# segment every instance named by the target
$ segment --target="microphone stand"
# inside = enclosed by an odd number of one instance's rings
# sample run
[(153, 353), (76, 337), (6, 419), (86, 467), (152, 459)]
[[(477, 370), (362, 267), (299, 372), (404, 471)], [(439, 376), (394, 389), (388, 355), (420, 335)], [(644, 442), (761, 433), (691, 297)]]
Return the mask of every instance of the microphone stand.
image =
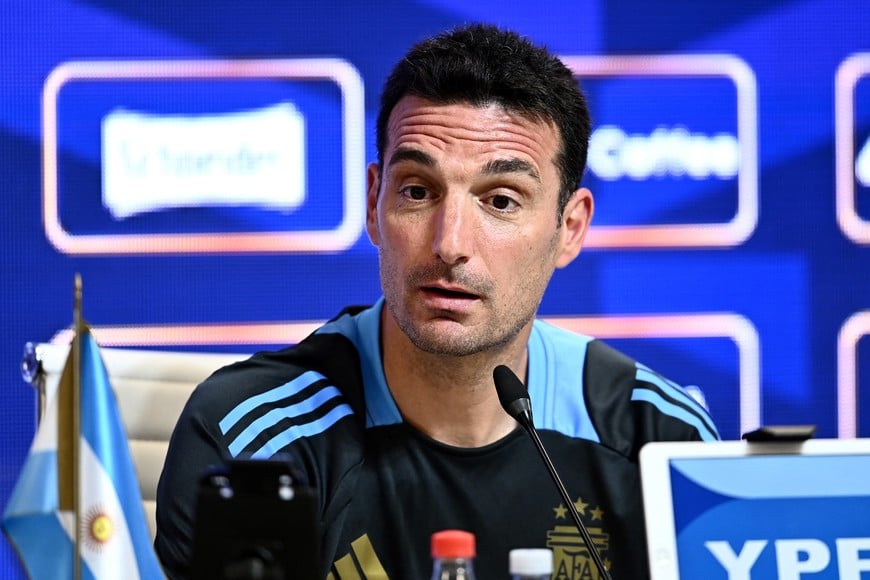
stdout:
[(599, 572), (600, 577), (604, 580), (612, 580), (606, 568), (597, 549), (595, 549), (591, 536), (580, 518), (579, 514), (544, 447), (536, 430), (529, 420), (525, 415), (521, 415), (520, 425), (528, 432), (538, 449), (539, 453), (545, 464), (551, 477), (563, 499), (567, 505), (568, 509)]
[(506, 412), (516, 420), (528, 432), (535, 444), (540, 456), (544, 462), (552, 479), (568, 508), (576, 526), (581, 535), (585, 545), (595, 564), (602, 580), (611, 580), (611, 576), (604, 565), (600, 555), (593, 542), (555, 468), (539, 437), (533, 421), (531, 403), (526, 387), (513, 372), (510, 368), (504, 365), (498, 365), (493, 372), (493, 378), (500, 403)]

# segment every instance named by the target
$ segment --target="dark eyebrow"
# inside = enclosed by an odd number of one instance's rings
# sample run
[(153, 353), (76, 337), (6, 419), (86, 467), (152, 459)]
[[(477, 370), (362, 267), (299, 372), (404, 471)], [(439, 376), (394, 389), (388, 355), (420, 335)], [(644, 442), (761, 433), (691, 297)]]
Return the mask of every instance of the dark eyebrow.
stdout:
[(495, 175), (513, 173), (523, 173), (527, 174), (539, 182), (541, 181), (540, 175), (534, 166), (530, 163), (521, 159), (511, 158), (505, 159), (498, 159), (490, 161), (483, 167), (482, 172), (485, 175)]
[[(515, 158), (506, 158), (491, 160), (483, 166), (481, 173), (484, 175), (495, 175), (515, 173), (523, 173), (528, 175), (540, 183), (541, 180), (540, 175), (534, 166), (530, 162)], [(437, 164), (434, 158), (427, 153), (417, 149), (409, 148), (399, 148), (392, 155), (386, 165), (391, 166), (406, 161), (414, 162), (427, 167), (433, 167)]]
[(410, 161), (429, 167), (434, 167), (436, 163), (434, 158), (428, 154), (417, 149), (405, 148), (398, 148), (392, 155), (389, 160), (387, 165), (391, 166), (404, 161)]

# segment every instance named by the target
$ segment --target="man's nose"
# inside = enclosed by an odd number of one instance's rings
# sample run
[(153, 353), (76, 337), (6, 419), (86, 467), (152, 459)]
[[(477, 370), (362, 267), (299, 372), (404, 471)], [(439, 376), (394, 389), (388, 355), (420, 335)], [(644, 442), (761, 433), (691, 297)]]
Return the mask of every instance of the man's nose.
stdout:
[(433, 251), (445, 264), (456, 264), (464, 262), (470, 258), (473, 247), (474, 222), (474, 202), (470, 196), (447, 194), (434, 215), (434, 222)]

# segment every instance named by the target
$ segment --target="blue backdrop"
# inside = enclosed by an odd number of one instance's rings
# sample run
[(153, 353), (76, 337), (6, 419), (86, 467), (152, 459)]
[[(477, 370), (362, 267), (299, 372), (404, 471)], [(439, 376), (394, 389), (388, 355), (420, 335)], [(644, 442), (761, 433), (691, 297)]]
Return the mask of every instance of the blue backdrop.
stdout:
[[(5, 0), (0, 7), (0, 242), (2, 445), (0, 449), (0, 504), (5, 505), (34, 432), (34, 393), (20, 379), (19, 362), (25, 341), (47, 341), (72, 323), (72, 285), (76, 271), (84, 278), (84, 312), (101, 343), (161, 346), (161, 329), (213, 323), (243, 325), (325, 320), (348, 303), (372, 303), (379, 295), (376, 254), (360, 226), (365, 163), (375, 159), (374, 126), (380, 87), (393, 62), (415, 41), (453, 25), (480, 20), (515, 28), (563, 55), (589, 94), (595, 125), (585, 183), (596, 195), (597, 211), (588, 247), (571, 267), (557, 273), (540, 312), (561, 324), (602, 337), (682, 384), (699, 386), (724, 437), (732, 439), (760, 423), (813, 423), (824, 437), (870, 436), (870, 409), (858, 403), (870, 396), (870, 96), (870, 6), (864, 0), (717, 2), (619, 0), (519, 2), (432, 0), (382, 2), (253, 0), (164, 2), (44, 0)], [(191, 335), (171, 347), (247, 351), (276, 344), (273, 336), (241, 343), (229, 333)], [(0, 543), (0, 577), (21, 576), (10, 545)], [(264, 125), (287, 129), (261, 143), (255, 128)]]

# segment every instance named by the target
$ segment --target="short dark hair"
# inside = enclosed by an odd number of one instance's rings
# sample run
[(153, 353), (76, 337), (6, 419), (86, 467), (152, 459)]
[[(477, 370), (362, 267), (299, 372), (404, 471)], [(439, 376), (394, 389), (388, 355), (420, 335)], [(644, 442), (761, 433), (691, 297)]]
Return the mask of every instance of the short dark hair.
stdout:
[(559, 216), (573, 193), (578, 188), (585, 169), (591, 122), (586, 100), (574, 76), (564, 63), (546, 49), (515, 33), (489, 25), (476, 24), (461, 27), (432, 37), (413, 46), (402, 60), (396, 64), (384, 86), (377, 121), (378, 164), (383, 168), (383, 157), (387, 144), (387, 126), (390, 114), (400, 99), (408, 95), (413, 95), (438, 103), (468, 103), (474, 105), (499, 104), (507, 111), (557, 126), (562, 148), (555, 160), (560, 173)]

